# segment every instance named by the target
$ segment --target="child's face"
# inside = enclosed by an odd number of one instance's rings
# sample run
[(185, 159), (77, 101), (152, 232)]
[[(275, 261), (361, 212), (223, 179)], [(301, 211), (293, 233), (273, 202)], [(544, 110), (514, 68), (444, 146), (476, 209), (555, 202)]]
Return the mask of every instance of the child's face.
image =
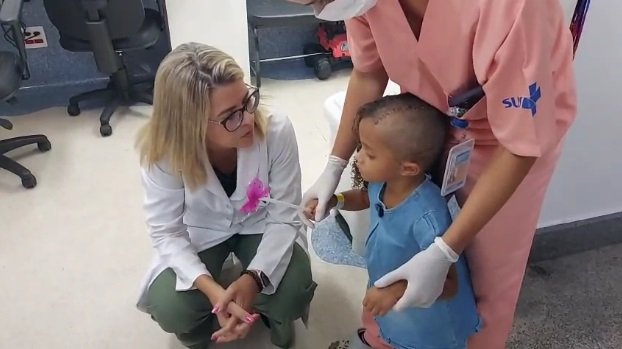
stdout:
[[(213, 144), (223, 148), (244, 148), (252, 145), (254, 138), (254, 113), (257, 101), (253, 100), (259, 97), (253, 97), (252, 90), (241, 80), (216, 88), (211, 92), (210, 97), (211, 104), (207, 137), (208, 141)], [(247, 112), (252, 109), (253, 113)]]
[(401, 162), (396, 157), (386, 144), (381, 130), (382, 124), (375, 125), (372, 119), (362, 119), (359, 125), (359, 136), (361, 144), (361, 149), (356, 155), (357, 166), (361, 175), (366, 182), (385, 182), (395, 178), (400, 175), (402, 168)]

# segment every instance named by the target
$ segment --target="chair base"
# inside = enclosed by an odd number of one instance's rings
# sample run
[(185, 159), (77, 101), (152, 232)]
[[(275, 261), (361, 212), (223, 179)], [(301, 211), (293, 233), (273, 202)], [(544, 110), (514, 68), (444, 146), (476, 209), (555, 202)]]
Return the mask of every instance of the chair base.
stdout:
[(17, 162), (4, 155), (5, 153), (24, 146), (32, 144), (37, 144), (38, 149), (43, 152), (47, 151), (51, 149), (51, 144), (45, 135), (30, 135), (1, 140), (0, 141), (0, 167), (20, 177), (23, 186), (29, 189), (35, 187), (37, 183), (34, 175), (26, 168)]
[(148, 78), (132, 82), (129, 81), (129, 77), (125, 68), (111, 75), (108, 87), (82, 93), (71, 97), (67, 109), (67, 113), (72, 116), (76, 116), (80, 114), (80, 103), (90, 100), (101, 100), (105, 101), (105, 106), (100, 116), (100, 134), (103, 136), (109, 136), (113, 133), (110, 124), (110, 119), (119, 106), (123, 105), (128, 106), (138, 103), (153, 104), (153, 96), (152, 91), (154, 78)]

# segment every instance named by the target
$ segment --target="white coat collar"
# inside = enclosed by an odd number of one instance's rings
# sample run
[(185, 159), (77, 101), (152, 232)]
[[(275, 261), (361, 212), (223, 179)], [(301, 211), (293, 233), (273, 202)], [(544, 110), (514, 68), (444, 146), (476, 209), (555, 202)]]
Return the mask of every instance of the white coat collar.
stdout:
[[(251, 147), (238, 149), (237, 162), (237, 174), (236, 189), (230, 198), (232, 201), (245, 199), (247, 187), (253, 179), (260, 175), (261, 159), (267, 159), (266, 149), (266, 145), (264, 140), (259, 137)], [(228, 198), (209, 161), (205, 152), (202, 152), (206, 166), (207, 176), (207, 182), (206, 186), (207, 190), (214, 194), (218, 195), (224, 198)]]

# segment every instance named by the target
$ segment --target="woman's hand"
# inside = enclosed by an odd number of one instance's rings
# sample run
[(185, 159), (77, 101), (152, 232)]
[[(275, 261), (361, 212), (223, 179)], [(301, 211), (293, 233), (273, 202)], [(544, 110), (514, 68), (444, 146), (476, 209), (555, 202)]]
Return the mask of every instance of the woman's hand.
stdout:
[[(259, 318), (258, 314), (248, 316), (250, 317), (244, 317), (247, 312), (241, 307), (233, 302), (229, 302), (224, 311), (216, 308), (213, 311), (216, 315), (221, 328), (212, 335), (211, 340), (217, 343), (223, 343), (243, 339), (247, 336), (254, 322)], [(239, 320), (243, 317), (246, 320)], [(215, 310), (220, 310), (217, 313)]]
[[(255, 299), (260, 290), (258, 284), (251, 275), (243, 274), (234, 282), (228, 287), (215, 306), (217, 312), (222, 309), (231, 302), (233, 302), (238, 305), (247, 312), (251, 312)], [(252, 318), (250, 317), (240, 320), (247, 320)]]
[(250, 313), (245, 308), (239, 309), (234, 309), (231, 311), (228, 307), (232, 299), (225, 289), (212, 278), (206, 275), (202, 275), (195, 280), (195, 285), (201, 292), (207, 296), (213, 306), (213, 313), (217, 314), (221, 312), (221, 310), (229, 311), (230, 314), (237, 317), (241, 322), (248, 322), (252, 317)]
[(248, 273), (241, 276), (226, 289), (219, 298), (214, 307), (214, 312), (218, 317), (219, 322), (222, 328), (213, 334), (212, 339), (219, 343), (231, 341), (243, 338), (247, 335), (252, 324), (259, 318), (259, 314), (250, 315), (256, 296), (260, 290), (254, 279)]
[(444, 242), (442, 238), (437, 237), (434, 242), (426, 249), (418, 253), (406, 263), (381, 278), (375, 282), (375, 286), (379, 288), (387, 287), (401, 280), (407, 281), (407, 286), (403, 296), (397, 302), (394, 307), (397, 312), (408, 307), (417, 307), (428, 308), (440, 297), (443, 292), (449, 269), (453, 263), (457, 261), (458, 255)]
[(229, 286), (221, 295), (215, 306), (213, 311), (217, 316), (221, 329), (215, 332), (212, 336), (212, 340), (218, 343), (229, 342), (245, 338), (248, 334), (252, 325), (261, 316), (258, 314), (250, 314), (257, 294), (259, 293), (259, 288), (256, 282), (250, 275), (244, 274)]
[(220, 343), (232, 341), (243, 338), (248, 334), (253, 323), (259, 316), (252, 315), (242, 307), (235, 303), (230, 301), (224, 302), (227, 292), (217, 282), (207, 275), (202, 275), (195, 280), (195, 285), (210, 301), (214, 306), (212, 312), (217, 316), (221, 329), (213, 334), (212, 340)]

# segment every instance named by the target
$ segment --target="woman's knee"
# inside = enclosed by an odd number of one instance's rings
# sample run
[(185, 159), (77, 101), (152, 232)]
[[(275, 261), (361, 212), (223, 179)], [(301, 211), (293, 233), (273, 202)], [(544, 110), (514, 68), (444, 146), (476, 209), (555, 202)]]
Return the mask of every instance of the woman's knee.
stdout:
[(293, 320), (302, 317), (307, 310), (314, 296), (317, 285), (311, 278), (308, 283), (303, 283), (295, 285), (289, 285), (289, 287), (281, 292), (281, 296), (277, 298), (273, 313), (278, 316), (273, 317), (276, 319)]
[(211, 318), (211, 305), (207, 297), (196, 290), (180, 292), (175, 290), (175, 275), (172, 271), (167, 270), (155, 280), (148, 292), (148, 300), (147, 311), (165, 332), (179, 334), (189, 333), (195, 328)]
[(310, 265), (309, 257), (306, 253), (300, 246), (296, 244), (294, 250), (289, 266), (275, 294), (266, 297), (266, 309), (271, 318), (284, 321), (293, 320), (303, 316), (314, 296), (317, 285), (313, 280)]
[(164, 303), (154, 304), (153, 306), (149, 306), (148, 310), (153, 320), (156, 321), (163, 330), (168, 333), (180, 334), (189, 333), (195, 328), (205, 321), (209, 320), (211, 318), (211, 314), (194, 309), (189, 309), (182, 304), (175, 302), (168, 304)]

